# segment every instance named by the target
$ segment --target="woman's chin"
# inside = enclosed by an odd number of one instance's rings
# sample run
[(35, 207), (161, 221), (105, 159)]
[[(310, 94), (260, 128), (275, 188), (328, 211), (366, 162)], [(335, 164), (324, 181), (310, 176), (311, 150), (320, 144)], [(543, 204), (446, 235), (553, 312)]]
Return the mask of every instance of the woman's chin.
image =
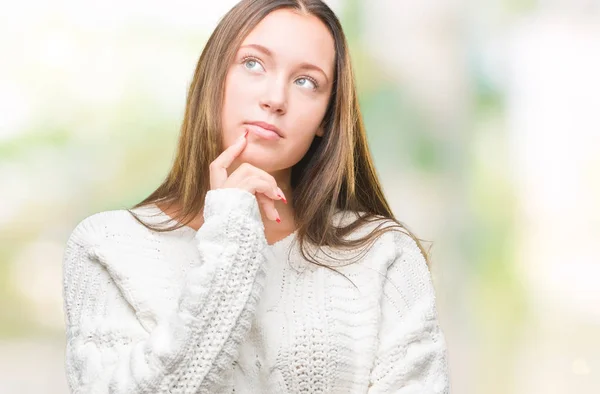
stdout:
[(267, 172), (271, 172), (276, 168), (275, 163), (278, 161), (269, 154), (265, 152), (256, 152), (248, 151), (248, 146), (236, 159), (241, 163), (246, 163), (250, 164)]

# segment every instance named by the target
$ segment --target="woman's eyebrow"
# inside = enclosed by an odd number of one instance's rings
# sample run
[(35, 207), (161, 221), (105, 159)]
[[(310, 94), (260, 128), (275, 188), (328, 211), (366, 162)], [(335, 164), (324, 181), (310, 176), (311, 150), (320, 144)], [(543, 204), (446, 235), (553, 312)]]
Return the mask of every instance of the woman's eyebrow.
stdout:
[[(253, 48), (263, 53), (268, 56), (273, 57), (273, 52), (267, 48), (259, 44), (246, 44), (248, 45), (241, 46), (240, 49), (245, 48)], [(304, 62), (299, 65), (299, 69), (310, 69), (322, 73), (325, 78), (328, 83), (329, 79), (326, 73), (319, 67), (313, 64)]]

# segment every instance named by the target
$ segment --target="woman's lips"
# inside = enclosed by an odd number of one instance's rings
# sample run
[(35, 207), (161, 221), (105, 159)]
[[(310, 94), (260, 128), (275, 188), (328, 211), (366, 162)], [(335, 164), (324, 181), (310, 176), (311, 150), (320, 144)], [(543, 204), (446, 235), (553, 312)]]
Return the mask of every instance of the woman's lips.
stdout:
[(273, 131), (265, 129), (259, 126), (252, 124), (245, 124), (245, 127), (249, 129), (251, 133), (252, 133), (256, 135), (261, 138), (269, 140), (278, 140), (282, 138), (280, 135)]

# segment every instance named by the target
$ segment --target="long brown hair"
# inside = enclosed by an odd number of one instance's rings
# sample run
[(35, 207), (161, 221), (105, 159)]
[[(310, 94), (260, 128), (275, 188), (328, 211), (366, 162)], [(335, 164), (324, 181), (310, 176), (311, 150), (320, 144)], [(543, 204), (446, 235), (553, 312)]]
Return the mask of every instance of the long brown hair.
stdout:
[[(266, 16), (273, 11), (286, 8), (318, 17), (328, 28), (334, 38), (336, 57), (334, 83), (329, 104), (322, 122), (324, 133), (322, 137), (316, 136), (306, 155), (292, 168), (291, 179), (297, 236), (304, 257), (316, 264), (331, 268), (313, 259), (309, 259), (303, 250), (306, 239), (315, 245), (347, 249), (372, 244), (383, 233), (396, 228), (412, 237), (416, 242), (429, 266), (428, 255), (417, 237), (395, 218), (384, 196), (369, 150), (364, 126), (359, 106), (347, 42), (340, 23), (333, 11), (322, 0), (242, 0), (224, 16), (210, 37), (198, 61), (189, 90), (174, 164), (163, 183), (151, 194), (131, 209), (157, 203), (175, 204), (179, 209), (173, 219), (177, 223), (169, 227), (158, 228), (144, 223), (133, 212), (129, 211), (143, 225), (155, 231), (171, 231), (187, 225), (201, 212), (206, 194), (210, 189), (209, 165), (222, 151), (220, 116), (228, 67), (222, 65), (231, 63), (244, 38)], [(357, 212), (357, 219), (348, 225), (339, 227), (331, 225), (337, 210)], [(348, 234), (368, 223), (381, 222), (363, 238), (345, 239)]]

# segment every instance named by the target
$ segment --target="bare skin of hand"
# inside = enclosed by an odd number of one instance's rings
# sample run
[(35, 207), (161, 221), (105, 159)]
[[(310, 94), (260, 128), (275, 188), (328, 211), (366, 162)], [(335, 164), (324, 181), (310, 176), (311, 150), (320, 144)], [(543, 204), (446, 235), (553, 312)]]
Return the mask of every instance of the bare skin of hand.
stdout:
[(275, 178), (267, 172), (248, 163), (243, 163), (234, 171), (228, 176), (227, 169), (239, 154), (243, 151), (247, 144), (247, 131), (243, 136), (239, 137), (237, 141), (222, 152), (210, 165), (210, 180), (211, 190), (226, 188), (237, 188), (245, 190), (255, 195), (259, 203), (268, 219), (280, 222), (280, 217), (275, 205), (275, 200), (283, 200), (287, 203), (284, 193), (277, 185)]

